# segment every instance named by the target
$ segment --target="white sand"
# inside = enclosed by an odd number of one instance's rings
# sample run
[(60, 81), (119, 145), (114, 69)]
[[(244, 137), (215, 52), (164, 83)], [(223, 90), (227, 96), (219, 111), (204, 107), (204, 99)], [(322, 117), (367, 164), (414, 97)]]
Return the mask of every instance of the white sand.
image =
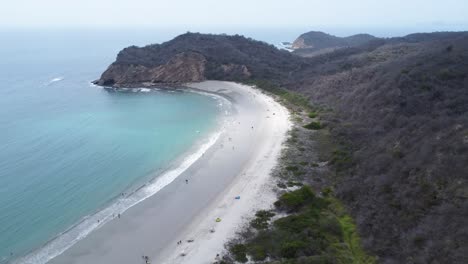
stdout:
[[(229, 239), (234, 237), (236, 232), (252, 217), (257, 210), (270, 208), (276, 197), (272, 190), (274, 181), (270, 176), (270, 172), (275, 166), (282, 148), (282, 144), (285, 139), (286, 133), (290, 129), (289, 115), (287, 110), (269, 97), (257, 91), (245, 86), (235, 84), (237, 89), (244, 89), (249, 93), (256, 96), (254, 102), (264, 106), (259, 112), (266, 120), (269, 133), (264, 133), (263, 144), (258, 144), (258, 152), (252, 156), (250, 161), (240, 172), (236, 178), (219, 196), (191, 225), (186, 228), (183, 237), (195, 240), (191, 243), (184, 243), (180, 246), (172, 245), (165, 250), (170, 252), (167, 256), (163, 253), (162, 257), (163, 263), (213, 263), (217, 254), (221, 254), (224, 250), (224, 245)], [(192, 86), (203, 89), (212, 83), (203, 83)], [(223, 220), (219, 223), (213, 221), (218, 217)], [(240, 200), (232, 199), (237, 196), (241, 196)], [(209, 231), (215, 229), (214, 233)], [(182, 252), (186, 256), (181, 256)]]
[[(250, 87), (234, 83), (209, 81), (190, 85), (190, 87), (223, 95), (233, 103), (235, 114), (229, 117), (229, 122), (214, 145), (208, 151), (173, 182), (151, 197), (126, 211), (121, 218), (111, 221), (82, 240), (50, 262), (55, 263), (144, 263), (142, 255), (150, 256), (151, 263), (213, 263), (217, 254), (223, 251), (225, 242), (234, 236), (236, 232), (256, 210), (269, 208), (276, 197), (272, 191), (274, 181), (269, 174), (276, 164), (287, 133), (291, 126), (288, 111), (271, 98)], [(218, 217), (223, 220), (218, 223), (214, 221)], [(180, 240), (184, 241), (180, 246), (176, 243)], [(184, 179), (189, 179), (188, 185)], [(187, 240), (194, 240), (190, 244)], [(213, 228), (215, 232), (209, 232)], [(234, 198), (240, 196), (239, 200)]]

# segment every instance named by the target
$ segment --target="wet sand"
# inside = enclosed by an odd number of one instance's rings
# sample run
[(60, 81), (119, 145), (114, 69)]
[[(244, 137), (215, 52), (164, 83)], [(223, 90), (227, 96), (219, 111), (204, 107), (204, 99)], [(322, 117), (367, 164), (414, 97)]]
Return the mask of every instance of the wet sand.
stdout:
[[(228, 82), (208, 81), (202, 83), (192, 84), (188, 86), (199, 90), (221, 94), (233, 103), (234, 113), (228, 117), (223, 131), (213, 146), (208, 149), (201, 158), (194, 163), (175, 180), (153, 196), (129, 209), (118, 218), (112, 220), (77, 243), (61, 255), (53, 259), (48, 263), (145, 263), (143, 256), (148, 256), (151, 263), (213, 263), (217, 254), (223, 251), (224, 244), (247, 219), (253, 215), (255, 210), (269, 208), (275, 196), (271, 189), (274, 182), (270, 177), (270, 172), (275, 165), (290, 126), (288, 111), (271, 98), (250, 87)], [(219, 217), (221, 222), (214, 221)], [(179, 246), (178, 241), (183, 241)]]

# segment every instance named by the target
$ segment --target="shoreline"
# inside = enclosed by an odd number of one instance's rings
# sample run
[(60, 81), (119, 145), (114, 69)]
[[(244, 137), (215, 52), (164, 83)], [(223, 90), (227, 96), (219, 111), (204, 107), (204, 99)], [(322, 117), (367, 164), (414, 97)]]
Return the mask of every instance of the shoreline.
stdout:
[[(11, 263), (19, 264), (26, 263), (47, 263), (59, 256), (78, 242), (107, 223), (134, 206), (158, 192), (173, 181), (205, 153), (217, 140), (222, 132), (226, 118), (231, 108), (229, 100), (224, 97), (217, 94), (193, 90), (185, 90), (188, 92), (192, 92), (201, 94), (215, 98), (220, 105), (221, 111), (217, 123), (212, 131), (195, 141), (191, 147), (171, 162), (167, 168), (163, 169), (156, 169), (151, 173), (153, 177), (143, 184), (134, 186), (129, 189), (124, 191), (121, 195), (110, 198), (110, 203), (98, 209), (91, 214), (85, 216), (68, 228), (51, 239), (47, 241), (42, 245), (15, 259), (11, 260)], [(163, 90), (170, 92), (172, 89)]]
[[(233, 121), (224, 129), (212, 145), (182, 173), (158, 192), (128, 209), (121, 219), (112, 219), (48, 263), (124, 263), (141, 261), (141, 255), (149, 256), (153, 263), (159, 263), (166, 259), (171, 263), (210, 263), (223, 247), (224, 243), (245, 221), (244, 217), (250, 212), (270, 205), (275, 196), (268, 184), (269, 173), (275, 164), (287, 132), (290, 127), (288, 111), (270, 97), (248, 86), (226, 82), (209, 81), (190, 85), (187, 88), (211, 94), (220, 93), (231, 99), (235, 109), (234, 116), (239, 124)], [(210, 237), (206, 235), (207, 221), (211, 226), (214, 221), (209, 214), (215, 214), (224, 218)], [(187, 256), (182, 259), (178, 258), (181, 247), (176, 248), (178, 240), (184, 240), (184, 252)], [(245, 126), (239, 131), (240, 122), (255, 124), (255, 129)], [(236, 200), (231, 196), (242, 193), (240, 200)], [(245, 146), (235, 146), (234, 142), (245, 142)], [(185, 243), (189, 236), (194, 239), (194, 243)], [(270, 108), (277, 113), (267, 117)], [(227, 210), (229, 203), (238, 207)], [(250, 198), (254, 199), (258, 204), (251, 204)], [(231, 141), (232, 151), (226, 147)], [(263, 203), (257, 201), (261, 198), (266, 198)], [(279, 125), (271, 120), (282, 121)], [(213, 254), (208, 258), (207, 250)], [(190, 183), (185, 183), (183, 179), (188, 179)], [(267, 132), (278, 127), (274, 132)], [(258, 143), (257, 147), (251, 144)]]
[[(275, 191), (276, 183), (273, 179), (271, 173), (277, 164), (286, 138), (286, 134), (293, 124), (289, 121), (289, 111), (271, 97), (260, 90), (242, 84), (238, 84), (249, 88), (253, 95), (274, 104), (273, 109), (267, 109), (268, 118), (281, 114), (286, 121), (287, 129), (277, 133), (283, 137), (276, 144), (265, 146), (258, 151), (260, 155), (253, 159), (225, 189), (218, 197), (218, 201), (212, 203), (200, 213), (196, 218), (183, 232), (183, 236), (194, 240), (194, 242), (168, 246), (158, 259), (158, 263), (170, 264), (175, 263), (212, 263), (218, 261), (225, 251), (225, 243), (236, 237), (236, 233), (243, 228), (258, 210), (267, 210), (272, 208), (273, 202), (278, 198)], [(216, 223), (215, 218), (220, 218), (222, 222)], [(239, 200), (234, 198), (240, 196)]]

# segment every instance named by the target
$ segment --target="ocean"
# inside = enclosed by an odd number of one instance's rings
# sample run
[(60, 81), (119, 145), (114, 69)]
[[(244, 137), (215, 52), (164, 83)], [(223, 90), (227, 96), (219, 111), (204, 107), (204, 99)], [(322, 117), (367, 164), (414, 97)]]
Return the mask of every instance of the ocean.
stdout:
[[(110, 93), (91, 84), (114, 60), (117, 54), (123, 48), (132, 45), (140, 46), (167, 41), (186, 31), (170, 29), (110, 30), (56, 29), (52, 30), (38, 29), (34, 30), (0, 30), (0, 263), (42, 263), (66, 249), (80, 238), (88, 234), (119, 213), (158, 191), (176, 177), (178, 172), (190, 165), (213, 140), (226, 106), (219, 98), (190, 92), (146, 91), (135, 93)], [(237, 33), (273, 44), (278, 44), (282, 41), (293, 41), (296, 37), (313, 28), (279, 29), (231, 29), (204, 30), (205, 32), (233, 34)], [(361, 31), (328, 31), (338, 35), (351, 35)]]
[(159, 190), (175, 178), (181, 162), (190, 163), (187, 157), (194, 159), (193, 152), (209, 143), (224, 111), (219, 98), (191, 92), (147, 91), (132, 93), (109, 92), (91, 84), (115, 58), (119, 50), (130, 45), (142, 45), (169, 40), (173, 34), (160, 35), (131, 31), (89, 32), (54, 30), (48, 31), (36, 31), (2, 32), (0, 42), (0, 243), (0, 263), (18, 262), (29, 263), (43, 263), (52, 256), (60, 253), (81, 237), (87, 234), (124, 210)]

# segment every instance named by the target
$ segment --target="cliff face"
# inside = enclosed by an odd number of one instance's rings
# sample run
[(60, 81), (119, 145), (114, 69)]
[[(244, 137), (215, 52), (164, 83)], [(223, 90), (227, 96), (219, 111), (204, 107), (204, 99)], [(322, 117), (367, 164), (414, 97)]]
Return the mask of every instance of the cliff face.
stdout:
[(123, 86), (130, 85), (163, 83), (192, 82), (203, 81), (205, 77), (206, 60), (204, 56), (198, 53), (190, 52), (182, 52), (177, 54), (164, 64), (151, 66), (153, 65), (126, 64), (118, 63), (112, 64), (102, 75), (98, 83), (99, 85), (110, 86)]
[(240, 36), (210, 35), (187, 33), (165, 43), (143, 47), (128, 47), (119, 53), (116, 60), (102, 75), (96, 83), (100, 85), (121, 87), (130, 86), (151, 86), (161, 84), (177, 84), (200, 81), (207, 79), (228, 80), (243, 80), (251, 78), (271, 78), (275, 79), (284, 78), (293, 70), (302, 59), (294, 56), (285, 51), (281, 51), (272, 46), (262, 42), (256, 41)]

